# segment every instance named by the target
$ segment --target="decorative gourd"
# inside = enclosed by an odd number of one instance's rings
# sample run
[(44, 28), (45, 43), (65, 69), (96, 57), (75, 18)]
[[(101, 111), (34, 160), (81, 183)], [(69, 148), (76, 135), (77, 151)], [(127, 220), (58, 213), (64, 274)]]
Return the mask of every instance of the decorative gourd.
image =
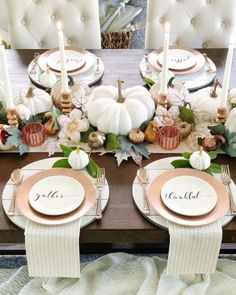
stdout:
[(197, 120), (202, 121), (211, 121), (216, 119), (217, 114), (217, 110), (220, 104), (220, 100), (221, 88), (218, 87), (219, 83), (217, 80), (213, 88), (209, 87), (201, 89), (194, 93), (191, 98), (190, 103), (191, 108)]
[(89, 161), (89, 157), (87, 153), (82, 150), (78, 147), (77, 148), (77, 149), (71, 152), (68, 158), (68, 162), (72, 168), (77, 170), (82, 169), (88, 165)]
[(53, 117), (51, 113), (52, 112), (49, 112), (45, 113), (45, 114), (43, 118), (44, 122), (43, 126), (44, 124), (45, 131), (47, 135), (52, 136), (56, 135), (58, 131), (55, 127), (56, 123), (56, 118)]
[(41, 75), (40, 73), (39, 80), (40, 84), (44, 86), (44, 87), (51, 88), (52, 88), (55, 83), (57, 82), (57, 78), (55, 74), (51, 71), (49, 67), (48, 67), (45, 72), (44, 71)]
[(194, 169), (203, 170), (208, 169), (211, 164), (211, 159), (209, 155), (201, 148), (200, 150), (195, 152), (191, 155), (189, 161), (190, 159), (190, 164)]
[(154, 102), (148, 90), (141, 86), (136, 86), (129, 88), (122, 92), (121, 89), (121, 84), (123, 81), (118, 80), (118, 89), (112, 86), (100, 86), (94, 89), (92, 94), (93, 100), (88, 107), (88, 118), (91, 124), (96, 127), (100, 131), (107, 133), (111, 132), (117, 135), (126, 135), (133, 129), (139, 128), (142, 122), (152, 119), (154, 112)]
[(20, 96), (19, 96), (15, 98), (15, 102), (17, 105), (22, 103), (28, 107), (30, 109), (31, 115), (37, 115), (35, 114), (46, 112), (51, 110), (53, 105), (52, 99), (50, 95), (45, 91), (37, 88), (33, 88), (31, 87), (27, 90), (23, 90), (20, 92)]
[[(69, 80), (68, 81), (69, 90), (71, 91), (71, 98), (73, 103), (74, 98), (76, 101), (77, 96), (78, 96), (82, 95), (81, 94), (82, 91), (85, 97), (91, 93), (91, 90), (87, 84), (83, 82), (79, 81), (74, 81), (72, 77), (70, 76), (68, 76)], [(55, 83), (51, 90), (51, 94), (53, 101), (54, 105), (59, 109), (61, 109), (61, 101), (62, 97), (61, 92), (61, 80), (59, 80), (59, 81)]]
[(229, 113), (226, 120), (225, 125), (226, 129), (230, 130), (228, 131), (232, 133), (232, 132), (236, 132), (236, 108), (233, 108)]
[(105, 134), (103, 132), (97, 131), (93, 131), (95, 132), (91, 132), (88, 137), (88, 144), (91, 148), (95, 149), (100, 148), (104, 145), (106, 138)]
[(145, 136), (143, 132), (139, 129), (132, 129), (129, 133), (129, 140), (133, 143), (140, 143), (144, 142), (145, 138)]
[(153, 121), (150, 121), (147, 127), (144, 132), (145, 138), (146, 141), (150, 143), (154, 143), (157, 139), (158, 133), (159, 133), (158, 129), (158, 125), (156, 121), (152, 120)]

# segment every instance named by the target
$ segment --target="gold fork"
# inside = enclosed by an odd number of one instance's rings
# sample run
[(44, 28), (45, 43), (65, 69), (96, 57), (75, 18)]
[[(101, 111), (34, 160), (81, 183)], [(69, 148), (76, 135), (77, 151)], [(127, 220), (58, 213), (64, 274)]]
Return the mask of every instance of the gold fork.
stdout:
[(236, 215), (236, 206), (234, 200), (234, 198), (232, 192), (231, 183), (231, 179), (229, 165), (224, 164), (224, 165), (221, 166), (221, 175), (223, 184), (227, 186), (229, 191), (229, 195), (230, 209), (232, 215)]
[(105, 184), (105, 168), (100, 168), (100, 170), (96, 180), (96, 185), (95, 183), (98, 193), (97, 203), (96, 210), (96, 219), (101, 219), (102, 217), (102, 211), (101, 196), (103, 188)]

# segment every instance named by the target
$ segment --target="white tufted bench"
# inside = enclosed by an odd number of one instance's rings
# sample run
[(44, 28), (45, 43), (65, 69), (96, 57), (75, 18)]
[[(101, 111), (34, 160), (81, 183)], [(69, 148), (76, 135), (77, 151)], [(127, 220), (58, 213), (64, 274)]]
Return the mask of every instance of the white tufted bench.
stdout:
[(65, 37), (65, 43), (68, 45), (76, 45), (83, 48), (96, 49), (101, 48), (101, 42), (99, 16), (98, 0), (4, 0), (7, 8), (11, 47), (20, 49), (25, 48), (33, 49), (40, 48), (52, 48), (58, 45), (57, 34), (56, 21), (60, 20), (63, 25), (63, 30)]
[(147, 17), (146, 24), (145, 47), (148, 48), (157, 48), (163, 46), (163, 38), (164, 24), (167, 20), (171, 25), (171, 37), (170, 44), (177, 45), (183, 45), (198, 48), (221, 48), (228, 47), (229, 42), (229, 38), (232, 33), (236, 33), (235, 27), (236, 9), (236, 0), (147, 0)]

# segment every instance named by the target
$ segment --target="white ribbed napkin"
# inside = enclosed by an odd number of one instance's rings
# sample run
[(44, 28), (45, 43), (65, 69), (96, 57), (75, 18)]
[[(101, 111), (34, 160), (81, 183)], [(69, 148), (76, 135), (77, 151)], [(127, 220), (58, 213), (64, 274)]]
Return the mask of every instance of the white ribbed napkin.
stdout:
[(63, 277), (80, 278), (80, 254), (79, 247), (80, 225), (80, 220), (65, 224), (53, 226), (47, 225), (43, 225), (27, 220), (25, 231), (25, 240), (26, 252), (29, 276), (34, 277)]
[(217, 261), (221, 245), (222, 237), (222, 226), (220, 220), (215, 222), (208, 225), (196, 227), (190, 227), (184, 226), (169, 222), (169, 229), (170, 241), (166, 274), (169, 275), (200, 274), (213, 273), (215, 272), (216, 266)]

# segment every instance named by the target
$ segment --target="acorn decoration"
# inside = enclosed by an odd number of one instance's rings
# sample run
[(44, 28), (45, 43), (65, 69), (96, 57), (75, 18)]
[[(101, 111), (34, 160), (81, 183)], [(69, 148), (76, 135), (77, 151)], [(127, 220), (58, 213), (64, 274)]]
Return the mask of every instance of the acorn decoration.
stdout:
[(47, 135), (52, 136), (56, 135), (57, 133), (57, 129), (55, 127), (56, 123), (56, 119), (52, 117), (52, 116), (51, 112), (47, 112), (47, 114), (46, 112), (43, 118), (45, 131)]
[(218, 147), (219, 144), (223, 144), (226, 143), (226, 140), (224, 136), (222, 135), (216, 135), (212, 137), (206, 137), (203, 139), (201, 144), (203, 148), (207, 151), (215, 151)]
[(155, 120), (151, 121), (150, 121), (147, 127), (144, 132), (145, 138), (146, 141), (150, 143), (154, 143), (157, 139), (158, 133), (158, 125)]
[(141, 143), (143, 143), (145, 139), (145, 136), (143, 132), (139, 129), (132, 129), (129, 133), (128, 137), (130, 141), (131, 142), (136, 144)]
[(93, 131), (95, 132), (91, 132), (88, 137), (88, 144), (91, 148), (96, 149), (103, 147), (106, 139), (105, 133), (98, 131)]

